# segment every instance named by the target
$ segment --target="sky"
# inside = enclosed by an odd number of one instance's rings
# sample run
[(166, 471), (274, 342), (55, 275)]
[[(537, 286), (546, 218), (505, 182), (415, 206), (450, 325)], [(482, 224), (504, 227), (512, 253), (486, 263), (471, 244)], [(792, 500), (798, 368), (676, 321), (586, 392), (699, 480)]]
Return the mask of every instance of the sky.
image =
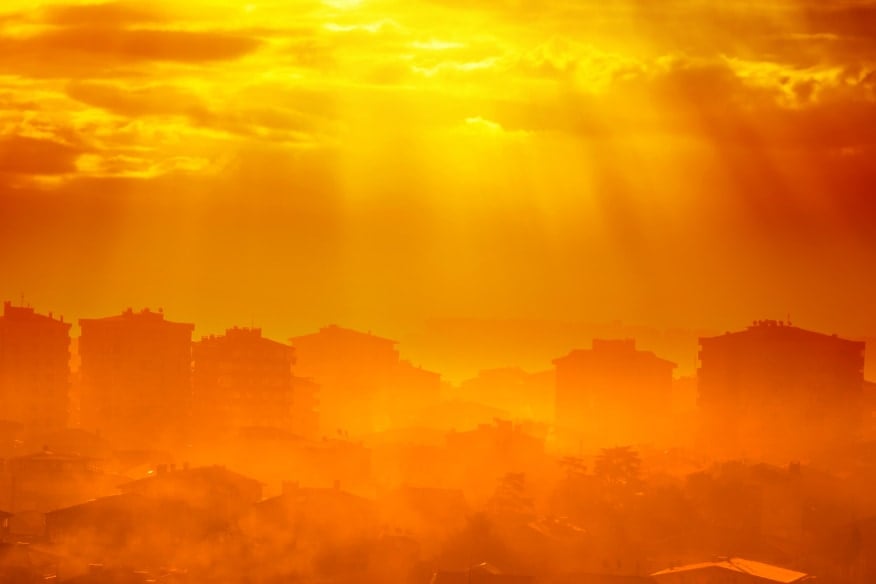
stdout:
[(555, 0), (292, 0), (60, 3), (5, 0), (0, 9), (0, 296), (74, 319), (114, 314), (129, 306), (163, 308), (169, 319), (195, 322), (201, 335), (252, 323), (280, 340), (333, 322), (395, 336), (428, 318), (452, 317), (598, 322), (737, 329), (759, 318), (787, 318), (807, 328), (855, 335), (876, 334), (876, 195), (876, 3), (850, 0), (763, 0), (758, 2)]

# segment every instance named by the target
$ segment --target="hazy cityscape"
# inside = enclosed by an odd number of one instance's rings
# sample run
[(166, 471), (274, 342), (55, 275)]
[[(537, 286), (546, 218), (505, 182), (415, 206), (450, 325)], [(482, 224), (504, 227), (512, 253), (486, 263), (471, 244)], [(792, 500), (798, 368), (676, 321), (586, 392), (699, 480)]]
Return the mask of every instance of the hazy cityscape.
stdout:
[(0, 572), (4, 582), (523, 582), (787, 582), (865, 583), (876, 577), (876, 385), (864, 379), (866, 343), (811, 331), (784, 321), (760, 320), (734, 331), (698, 339), (698, 367), (692, 375), (678, 376), (675, 363), (639, 346), (634, 338), (584, 338), (542, 371), (528, 371), (509, 363), (455, 383), (404, 358), (405, 347), (390, 339), (334, 325), (287, 339), (267, 339), (258, 328), (234, 326), (222, 334), (193, 339), (194, 324), (169, 320), (161, 310), (127, 310), (111, 316), (79, 319), (75, 338), (69, 320), (7, 301), (0, 319), (0, 506), (3, 538)]
[(0, 584), (876, 584), (876, 0), (0, 0)]

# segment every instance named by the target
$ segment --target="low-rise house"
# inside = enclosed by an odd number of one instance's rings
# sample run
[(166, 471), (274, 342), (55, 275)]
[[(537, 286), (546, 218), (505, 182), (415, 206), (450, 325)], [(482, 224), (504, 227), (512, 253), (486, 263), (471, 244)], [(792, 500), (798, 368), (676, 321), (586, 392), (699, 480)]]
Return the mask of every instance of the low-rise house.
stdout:
[(285, 483), (281, 495), (257, 503), (240, 523), (246, 531), (258, 540), (281, 540), (290, 539), (320, 543), (338, 540), (347, 540), (375, 535), (377, 528), (377, 515), (373, 501), (342, 490), (338, 484), (331, 488), (317, 488), (301, 487), (294, 483)]
[(56, 561), (49, 555), (33, 550), (28, 544), (16, 543), (0, 543), (0, 582), (13, 584), (33, 584), (46, 581), (55, 581), (58, 572)]
[(427, 487), (404, 486), (387, 492), (378, 499), (381, 522), (390, 529), (411, 534), (421, 541), (439, 541), (448, 535), (463, 528), (471, 511), (462, 490)]
[(297, 578), (311, 578), (315, 581), (332, 581), (354, 573), (364, 581), (370, 581), (364, 575), (369, 568), (377, 540), (378, 529), (374, 505), (371, 500), (341, 490), (339, 484), (332, 488), (305, 488), (287, 482), (282, 495), (267, 499), (255, 505), (239, 523), (243, 537), (252, 543), (252, 553), (249, 557), (262, 581), (271, 582), (291, 581)]
[(654, 579), (648, 576), (606, 573), (574, 573), (572, 574), (561, 574), (538, 578), (537, 583), (540, 584), (654, 584)]
[(432, 575), (431, 584), (533, 584), (532, 576), (505, 573), (488, 563), (484, 562), (459, 571), (437, 571)]
[(725, 558), (714, 561), (704, 562), (669, 568), (657, 572), (651, 575), (658, 583), (675, 584), (765, 584), (770, 583), (791, 584), (811, 580), (814, 576), (786, 568), (751, 560), (739, 558)]
[(77, 454), (63, 453), (44, 449), (42, 451), (9, 459), (0, 470), (0, 482), (3, 486), (0, 496), (0, 504), (14, 512), (25, 510), (33, 510), (42, 512), (79, 503), (116, 492), (115, 485), (118, 478), (104, 472), (100, 460)]
[(139, 495), (153, 499), (181, 502), (189, 505), (193, 508), (207, 512), (218, 522), (228, 522), (233, 521), (262, 498), (262, 484), (258, 481), (219, 466), (177, 469), (161, 466), (155, 474), (150, 477), (129, 482), (118, 486), (122, 493)]

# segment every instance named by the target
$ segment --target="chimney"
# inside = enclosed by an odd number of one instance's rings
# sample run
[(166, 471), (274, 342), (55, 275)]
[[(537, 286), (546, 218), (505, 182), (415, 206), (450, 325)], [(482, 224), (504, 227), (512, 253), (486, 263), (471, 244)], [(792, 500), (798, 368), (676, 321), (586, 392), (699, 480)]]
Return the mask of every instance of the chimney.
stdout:
[(333, 486), (334, 490), (340, 490), (340, 480), (335, 478)]

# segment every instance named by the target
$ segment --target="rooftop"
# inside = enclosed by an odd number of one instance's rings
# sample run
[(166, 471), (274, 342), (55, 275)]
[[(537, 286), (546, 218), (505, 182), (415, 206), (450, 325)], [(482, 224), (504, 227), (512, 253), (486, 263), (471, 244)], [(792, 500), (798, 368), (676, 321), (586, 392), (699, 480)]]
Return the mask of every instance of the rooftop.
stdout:
[(676, 367), (675, 363), (657, 356), (654, 352), (637, 349), (635, 339), (593, 339), (591, 349), (574, 349), (566, 355), (553, 360), (554, 364), (579, 361), (598, 355), (600, 359), (607, 357), (611, 358), (647, 360), (656, 363), (661, 363), (668, 367)]
[(789, 584), (806, 580), (813, 578), (808, 574), (769, 564), (740, 558), (727, 558), (716, 561), (691, 564), (662, 570), (651, 575), (655, 577), (706, 569), (720, 569), (732, 572), (750, 575), (768, 581)]
[(341, 338), (349, 340), (370, 341), (392, 345), (396, 345), (397, 341), (377, 336), (369, 332), (365, 333), (333, 324), (321, 328), (318, 332), (294, 337), (290, 339), (294, 345), (296, 341), (314, 338)]
[(4, 301), (3, 308), (3, 319), (18, 321), (23, 321), (27, 320), (48, 323), (63, 324), (66, 328), (70, 328), (70, 323), (65, 323), (63, 317), (55, 318), (51, 312), (46, 315), (35, 312), (34, 308), (29, 306), (14, 306), (11, 301)]
[(121, 314), (98, 318), (83, 318), (79, 320), (80, 324), (91, 323), (159, 323), (167, 325), (190, 328), (194, 330), (194, 324), (190, 323), (178, 323), (165, 320), (163, 309), (160, 308), (156, 311), (152, 311), (148, 307), (136, 312), (131, 308), (127, 308)]
[(719, 341), (727, 339), (774, 339), (819, 342), (826, 340), (831, 340), (838, 343), (846, 343), (850, 345), (859, 345), (863, 347), (865, 343), (841, 338), (834, 334), (826, 334), (808, 330), (795, 326), (788, 322), (772, 320), (757, 320), (745, 329), (740, 331), (726, 332), (721, 335), (700, 338), (701, 343), (706, 342)]

